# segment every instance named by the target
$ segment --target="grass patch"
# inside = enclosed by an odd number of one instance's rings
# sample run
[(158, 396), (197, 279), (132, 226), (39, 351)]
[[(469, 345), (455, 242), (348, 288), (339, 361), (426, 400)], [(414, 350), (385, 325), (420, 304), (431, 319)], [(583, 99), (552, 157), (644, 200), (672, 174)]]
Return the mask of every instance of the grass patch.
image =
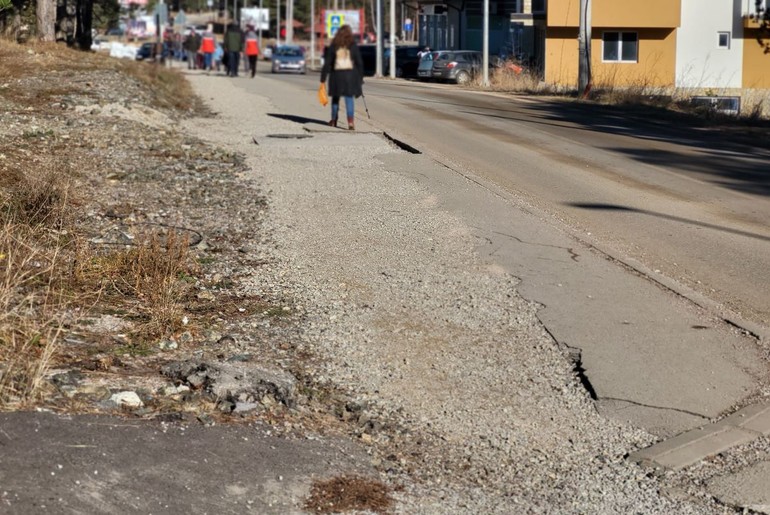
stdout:
[(0, 407), (22, 405), (35, 401), (41, 393), (45, 375), (55, 355), (63, 324), (63, 303), (56, 275), (61, 247), (54, 242), (43, 237), (48, 230), (40, 225), (31, 226), (20, 223), (5, 222), (0, 228)]
[(393, 503), (388, 487), (382, 483), (368, 478), (357, 476), (340, 476), (328, 480), (316, 481), (312, 484), (310, 494), (304, 506), (308, 511), (325, 514), (349, 511), (368, 511), (378, 513), (383, 513), (390, 509)]
[[(43, 108), (55, 101), (69, 95), (88, 95), (89, 91), (100, 86), (99, 73), (114, 73), (133, 78), (135, 84), (126, 84), (126, 88), (131, 88), (146, 96), (153, 107), (166, 109), (203, 111), (203, 104), (195, 95), (190, 85), (179, 71), (159, 65), (114, 58), (98, 53), (77, 51), (61, 44), (32, 41), (23, 45), (0, 39), (0, 95), (25, 107)], [(61, 86), (56, 81), (59, 76), (66, 78), (68, 82), (77, 82), (78, 86)], [(28, 79), (48, 75), (48, 80), (41, 83), (30, 84)]]
[(59, 345), (66, 332), (78, 331), (81, 318), (95, 312), (110, 310), (132, 320), (132, 333), (121, 342), (110, 341), (110, 353), (146, 354), (152, 351), (151, 339), (171, 335), (183, 329), (183, 306), (199, 269), (189, 255), (188, 239), (172, 231), (138, 234), (130, 246), (95, 245), (81, 222), (86, 217), (83, 207), (93, 203), (91, 192), (102, 186), (99, 173), (111, 166), (82, 145), (71, 143), (80, 136), (78, 124), (70, 125), (72, 140), (59, 139), (59, 130), (67, 132), (63, 119), (74, 117), (71, 105), (94, 103), (112, 93), (106, 89), (117, 83), (125, 86), (122, 93), (138, 103), (177, 112), (195, 107), (199, 102), (182, 75), (174, 70), (70, 49), (63, 45), (34, 42), (24, 45), (0, 39), (0, 106), (20, 130), (6, 135), (0, 142), (0, 410), (32, 405), (51, 387), (45, 376), (53, 364), (76, 358), (72, 344), (62, 353)]
[[(492, 69), (489, 75), (490, 90), (494, 91), (524, 94), (550, 94), (554, 93), (553, 88), (548, 87), (538, 76), (536, 73), (526, 70), (518, 72), (510, 68), (503, 67)], [(477, 75), (470, 85), (475, 89), (482, 89), (482, 75)]]
[(144, 338), (154, 338), (172, 335), (182, 329), (184, 312), (183, 307), (185, 298), (190, 289), (189, 276), (195, 272), (189, 252), (188, 238), (171, 231), (166, 234), (140, 235), (135, 244), (126, 250), (92, 254), (88, 248), (82, 249), (72, 274), (76, 285), (84, 292), (101, 292), (113, 307), (123, 305), (129, 313), (135, 313), (140, 322), (135, 335)]

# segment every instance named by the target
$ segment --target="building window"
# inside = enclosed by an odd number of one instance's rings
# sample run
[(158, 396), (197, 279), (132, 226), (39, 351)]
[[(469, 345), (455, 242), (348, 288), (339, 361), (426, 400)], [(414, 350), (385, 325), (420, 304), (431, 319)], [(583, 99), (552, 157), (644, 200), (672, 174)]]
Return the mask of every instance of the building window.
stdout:
[(638, 34), (635, 32), (604, 32), (602, 37), (603, 41), (603, 62), (638, 62)]
[(731, 32), (718, 32), (718, 48), (726, 49), (730, 49)]

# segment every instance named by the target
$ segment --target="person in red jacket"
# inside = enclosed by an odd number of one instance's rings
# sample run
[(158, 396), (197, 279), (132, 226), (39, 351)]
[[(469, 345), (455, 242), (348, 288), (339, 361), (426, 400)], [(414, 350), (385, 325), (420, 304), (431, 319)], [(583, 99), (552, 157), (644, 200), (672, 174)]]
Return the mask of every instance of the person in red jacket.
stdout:
[(200, 48), (200, 50), (203, 54), (204, 58), (204, 69), (207, 71), (211, 71), (212, 65), (212, 57), (215, 51), (216, 47), (216, 43), (215, 38), (210, 26), (209, 26), (203, 36)]
[(245, 37), (245, 53), (247, 57), (252, 79), (255, 75), (257, 70), (257, 62), (259, 51), (258, 37), (252, 25), (248, 25)]

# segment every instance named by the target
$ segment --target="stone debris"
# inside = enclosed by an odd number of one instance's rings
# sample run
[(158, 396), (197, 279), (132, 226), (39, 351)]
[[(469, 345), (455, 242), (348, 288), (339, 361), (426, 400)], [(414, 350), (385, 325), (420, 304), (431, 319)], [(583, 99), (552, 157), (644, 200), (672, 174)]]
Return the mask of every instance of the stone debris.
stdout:
[(292, 408), (296, 402), (297, 380), (290, 374), (278, 369), (268, 368), (251, 363), (239, 362), (228, 362), (224, 363), (185, 361), (170, 363), (163, 368), (162, 373), (171, 379), (190, 386), (194, 389), (203, 391), (219, 401), (220, 410), (233, 411), (241, 402), (241, 411), (252, 404), (259, 402), (270, 405), (276, 402)]
[(113, 394), (110, 398), (110, 401), (120, 407), (136, 408), (140, 408), (144, 406), (144, 404), (137, 393), (133, 391), (124, 391)]

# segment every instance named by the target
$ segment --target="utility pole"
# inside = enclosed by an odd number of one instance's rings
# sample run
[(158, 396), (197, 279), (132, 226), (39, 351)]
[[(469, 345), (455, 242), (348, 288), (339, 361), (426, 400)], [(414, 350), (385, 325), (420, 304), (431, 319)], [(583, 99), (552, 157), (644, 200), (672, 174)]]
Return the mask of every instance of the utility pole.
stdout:
[(281, 26), (281, 16), (280, 11), (281, 1), (277, 0), (277, 8), (276, 12), (277, 22), (276, 47), (280, 45), (281, 30), (280, 24)]
[[(259, 48), (260, 54), (263, 50), (262, 28), (263, 24), (262, 12), (263, 6), (263, 0), (259, 0), (259, 6), (260, 12), (258, 24), (259, 24), (258, 36), (259, 38)], [(269, 14), (267, 18), (269, 22)]]
[(316, 48), (315, 29), (315, 0), (310, 0), (311, 19), (310, 26), (311, 33), (310, 38), (310, 58), (310, 68), (312, 69), (315, 65), (315, 52)]
[(396, 20), (396, 9), (395, 0), (390, 0), (390, 46), (389, 69), (389, 74), (390, 78), (396, 78), (396, 33), (397, 29)]
[(383, 0), (376, 0), (376, 6), (376, 63), (375, 76), (379, 78), (383, 77), (383, 64), (382, 60), (383, 54), (383, 27), (384, 25), (382, 17), (382, 4)]
[(580, 0), (579, 27), (579, 34), (578, 38), (579, 48), (579, 60), (578, 95), (584, 99), (589, 94), (591, 85), (591, 4), (591, 0)]
[(482, 73), (482, 86), (486, 88), (489, 87), (489, 0), (484, 0), (483, 5), (483, 41), (482, 50), (483, 54), (482, 65), (483, 70)]
[(286, 44), (293, 44), (293, 21), (294, 17), (293, 13), (294, 9), (294, 0), (287, 0), (287, 8), (286, 25), (287, 23), (286, 32)]

